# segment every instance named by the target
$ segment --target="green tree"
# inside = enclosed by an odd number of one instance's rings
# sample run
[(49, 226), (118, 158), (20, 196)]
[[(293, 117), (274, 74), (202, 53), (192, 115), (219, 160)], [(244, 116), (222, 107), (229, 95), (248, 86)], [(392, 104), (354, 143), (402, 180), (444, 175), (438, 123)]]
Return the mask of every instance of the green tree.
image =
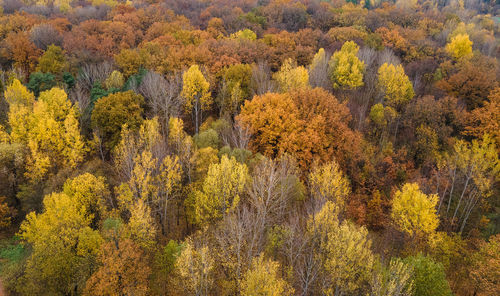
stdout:
[(360, 61), (357, 55), (359, 48), (357, 44), (352, 41), (346, 41), (343, 45), (340, 51), (335, 52), (332, 56), (329, 63), (330, 69), (330, 79), (335, 89), (351, 89), (363, 86), (363, 77), (365, 69), (365, 65), (363, 61)]
[(48, 73), (36, 72), (30, 75), (30, 77), (29, 81), (27, 85), (28, 89), (34, 93), (37, 98), (41, 92), (44, 91), (49, 90), (54, 87), (57, 83), (55, 77), (52, 73)]
[(185, 100), (184, 103), (185, 110), (192, 114), (195, 125), (195, 132), (199, 133), (199, 126), (202, 121), (202, 111), (209, 109), (212, 102), (212, 98), (209, 91), (210, 85), (197, 65), (192, 65), (183, 75), (183, 86), (181, 94)]
[(442, 264), (434, 262), (431, 258), (420, 254), (420, 255), (405, 258), (403, 262), (413, 267), (413, 274), (412, 278), (413, 282), (413, 291), (412, 295), (417, 296), (450, 296), (452, 295)]
[(280, 278), (279, 273), (279, 263), (273, 260), (265, 259), (263, 253), (261, 255), (253, 259), (251, 267), (245, 274), (242, 282), (241, 295), (244, 296), (253, 296), (257, 295), (266, 296), (293, 295), (294, 290), (290, 287), (286, 281)]

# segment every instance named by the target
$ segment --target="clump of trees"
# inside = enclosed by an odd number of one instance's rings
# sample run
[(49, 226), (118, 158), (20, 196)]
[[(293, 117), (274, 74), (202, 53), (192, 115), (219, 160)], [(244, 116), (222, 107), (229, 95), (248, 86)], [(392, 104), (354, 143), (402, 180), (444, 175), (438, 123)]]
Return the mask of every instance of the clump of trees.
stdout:
[(482, 1), (242, 1), (167, 0), (163, 1), (35, 1), (3, 0), (0, 12), (0, 275), (7, 295), (419, 295), (499, 295), (500, 241), (498, 222), (500, 218), (500, 101), (497, 5)]

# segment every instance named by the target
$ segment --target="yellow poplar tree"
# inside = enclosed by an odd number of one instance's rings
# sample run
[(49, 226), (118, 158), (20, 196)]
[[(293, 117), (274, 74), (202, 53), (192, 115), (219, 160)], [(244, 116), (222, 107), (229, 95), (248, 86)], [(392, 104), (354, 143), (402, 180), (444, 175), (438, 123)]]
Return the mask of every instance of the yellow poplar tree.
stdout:
[(200, 225), (210, 221), (216, 220), (224, 216), (238, 205), (240, 197), (244, 190), (249, 178), (248, 169), (245, 164), (238, 163), (234, 157), (228, 158), (225, 154), (219, 163), (210, 165), (207, 175), (202, 185), (202, 189), (195, 192), (195, 208), (196, 215), (195, 219)]
[(427, 195), (421, 192), (417, 183), (409, 183), (404, 185), (402, 189), (397, 191), (394, 196), (392, 207), (391, 216), (397, 226), (400, 230), (409, 234), (412, 236), (417, 236), (434, 233), (439, 224), (439, 220), (436, 211), (436, 206), (438, 199), (437, 195)]
[(215, 262), (207, 246), (196, 248), (191, 239), (188, 238), (184, 243), (184, 247), (176, 261), (176, 269), (182, 281), (182, 286), (187, 294), (184, 295), (210, 295), (210, 291), (214, 281), (213, 277)]
[(343, 45), (340, 51), (335, 52), (332, 56), (329, 63), (330, 69), (330, 80), (332, 81), (334, 89), (351, 89), (363, 86), (363, 77), (365, 69), (365, 64), (357, 56), (360, 47), (353, 41), (346, 41)]
[(291, 59), (286, 59), (282, 65), (279, 71), (273, 75), (274, 79), (277, 81), (281, 92), (286, 92), (293, 89), (304, 88), (309, 86), (309, 76), (307, 71), (308, 70), (301, 66), (297, 66), (295, 62)]
[(446, 52), (455, 59), (458, 60), (463, 58), (467, 58), (472, 56), (472, 48), (473, 42), (469, 39), (469, 35), (465, 33), (466, 34), (459, 34), (453, 37), (452, 38), (450, 42), (446, 45)]
[(81, 198), (88, 198), (87, 193), (97, 191), (102, 187), (99, 180), (97, 184), (90, 184), (82, 179), (89, 179), (89, 176), (83, 175), (66, 182), (65, 186), (65, 192), (55, 193), (45, 196), (43, 203), (44, 211), (39, 214), (32, 212), (27, 215), (26, 219), (20, 226), (20, 237), (32, 247), (32, 252), (27, 261), (26, 270), (22, 280), (28, 284), (23, 289), (25, 293), (30, 295), (39, 294), (49, 295), (64, 294), (70, 294), (75, 292), (75, 287), (82, 288), (79, 283), (91, 274), (86, 274), (84, 270), (89, 270), (95, 263), (102, 239), (98, 231), (91, 228), (93, 216), (87, 207), (88, 203)]
[(293, 295), (294, 291), (285, 280), (281, 279), (279, 275), (279, 263), (275, 261), (264, 258), (263, 253), (261, 255), (253, 259), (250, 269), (245, 273), (242, 285), (241, 295), (244, 296), (255, 296), (254, 295), (269, 296)]
[(198, 133), (200, 124), (202, 121), (202, 111), (209, 109), (212, 102), (212, 98), (209, 91), (210, 85), (197, 65), (192, 65), (183, 75), (183, 88), (181, 94), (185, 100), (184, 103), (185, 110), (192, 113), (195, 125), (195, 132)]
[(415, 96), (412, 84), (407, 76), (404, 71), (402, 65), (395, 66), (391, 64), (384, 63), (378, 70), (378, 82), (380, 90), (384, 93), (384, 100), (386, 104), (398, 110)]
[(328, 200), (333, 202), (337, 209), (337, 214), (340, 214), (343, 210), (346, 199), (350, 193), (350, 186), (349, 182), (340, 169), (339, 165), (335, 161), (319, 166), (314, 167), (309, 176), (310, 191), (313, 197), (324, 202)]

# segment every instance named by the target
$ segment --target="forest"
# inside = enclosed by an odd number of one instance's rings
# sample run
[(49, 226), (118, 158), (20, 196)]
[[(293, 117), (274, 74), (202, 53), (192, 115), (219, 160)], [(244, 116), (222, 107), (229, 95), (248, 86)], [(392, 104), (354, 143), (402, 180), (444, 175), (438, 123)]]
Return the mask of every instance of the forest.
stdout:
[(500, 296), (500, 0), (0, 0), (0, 295), (104, 295), (131, 296), (154, 295), (288, 296), (296, 295), (365, 296)]

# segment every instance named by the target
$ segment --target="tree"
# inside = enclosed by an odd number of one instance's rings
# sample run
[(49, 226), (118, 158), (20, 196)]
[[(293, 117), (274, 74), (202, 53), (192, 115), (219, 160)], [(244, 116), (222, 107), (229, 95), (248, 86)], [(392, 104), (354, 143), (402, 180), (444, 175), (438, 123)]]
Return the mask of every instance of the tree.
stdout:
[(38, 65), (36, 71), (44, 73), (51, 73), (57, 75), (62, 74), (62, 71), (66, 70), (68, 66), (65, 56), (65, 52), (58, 46), (52, 44), (48, 46), (47, 50), (44, 53), (38, 60)]
[(497, 295), (500, 291), (500, 284), (498, 280), (500, 277), (500, 234), (498, 234), (489, 238), (489, 242), (482, 242), (480, 249), (474, 256), (474, 262), (471, 275), (477, 285), (476, 295), (483, 296), (490, 296)]
[(207, 246), (196, 248), (193, 244), (192, 240), (188, 238), (184, 243), (184, 247), (177, 259), (176, 264), (176, 269), (182, 281), (182, 286), (187, 294), (191, 295), (202, 296), (210, 295), (210, 291), (213, 285), (214, 261)]
[(413, 287), (413, 283), (412, 279), (413, 273), (413, 267), (402, 260), (398, 258), (392, 258), (389, 263), (389, 266), (385, 267), (380, 267), (380, 270), (375, 270), (371, 286), (371, 291), (370, 295), (375, 296), (408, 296), (412, 295)]
[(28, 90), (18, 79), (14, 79), (10, 85), (5, 89), (4, 95), (5, 99), (12, 109), (14, 105), (22, 105), (27, 106), (31, 108), (35, 100), (33, 93)]
[(397, 226), (400, 230), (409, 234), (409, 235), (419, 237), (423, 235), (427, 235), (435, 231), (439, 224), (438, 218), (436, 214), (436, 207), (438, 200), (437, 195), (426, 195), (421, 192), (417, 183), (409, 183), (404, 185), (402, 189), (397, 191), (394, 196), (393, 200), (391, 216)]
[(215, 164), (210, 165), (206, 176), (203, 182), (202, 189), (195, 192), (196, 220), (199, 224), (204, 224), (221, 218), (238, 206), (242, 194), (248, 181), (248, 169), (245, 164), (239, 164), (233, 156), (230, 160), (227, 156), (223, 155), (220, 162)]
[(237, 65), (232, 65), (223, 70), (221, 90), (217, 99), (221, 114), (227, 113), (231, 115), (235, 114), (244, 100), (249, 98), (251, 93), (250, 86), (252, 71), (252, 66), (247, 64), (235, 64)]
[(295, 62), (291, 59), (286, 59), (282, 65), (279, 71), (274, 74), (273, 77), (278, 83), (281, 92), (286, 92), (293, 89), (305, 88), (309, 86), (309, 78), (307, 70), (301, 66), (297, 66)]
[(338, 163), (332, 161), (321, 166), (317, 166), (313, 168), (309, 176), (309, 185), (312, 196), (321, 203), (328, 201), (332, 201), (336, 208), (337, 215), (342, 213), (347, 198), (350, 193), (350, 186), (349, 182), (340, 169)]
[(384, 103), (398, 110), (414, 97), (415, 93), (414, 92), (413, 87), (408, 77), (405, 73), (402, 65), (395, 66), (391, 64), (384, 63), (378, 70), (378, 82), (380, 89), (384, 95)]
[(352, 155), (355, 144), (359, 140), (359, 135), (350, 130), (347, 124), (351, 118), (349, 110), (344, 104), (340, 104), (337, 99), (323, 89), (319, 88), (312, 89), (308, 88), (295, 90), (284, 94), (266, 94), (262, 96), (256, 96), (250, 101), (245, 102), (240, 115), (235, 118), (251, 135), (250, 148), (269, 157), (276, 157), (283, 153), (288, 153), (294, 156), (303, 170), (309, 170), (311, 164), (315, 161), (330, 161), (335, 156), (340, 164), (345, 165), (347, 155)]
[(54, 87), (57, 83), (54, 75), (50, 73), (35, 72), (30, 75), (30, 77), (29, 81), (27, 85), (28, 89), (34, 93), (37, 98), (41, 92), (44, 91), (49, 90)]
[(7, 58), (14, 61), (14, 66), (20, 68), (24, 73), (27, 77), (32, 70), (34, 70), (37, 59), (41, 55), (41, 51), (30, 41), (26, 32), (10, 32), (7, 36), (4, 41), (6, 46), (7, 54)]
[(358, 226), (346, 220), (340, 223), (337, 216), (337, 207), (332, 201), (327, 201), (323, 206), (320, 211), (314, 214), (309, 220), (307, 226), (309, 235), (311, 235), (313, 240), (319, 247), (315, 254), (316, 258), (320, 261), (324, 269), (324, 275), (327, 282), (324, 293), (331, 295), (337, 294), (338, 295), (346, 294), (359, 295), (368, 288), (374, 265), (375, 258), (371, 251), (371, 241), (368, 237), (368, 232), (366, 228)]
[(271, 157), (275, 157), (284, 152), (283, 145), (292, 140), (292, 136), (299, 131), (303, 123), (297, 116), (298, 111), (297, 108), (288, 94), (273, 94), (269, 93), (261, 96), (256, 96), (250, 101), (246, 101), (241, 112), (237, 117), (237, 121), (241, 123), (243, 127), (248, 129), (253, 136), (250, 143), (251, 148), (264, 154)]
[(320, 48), (314, 56), (312, 61), (308, 69), (309, 79), (309, 83), (313, 88), (317, 87), (321, 87), (328, 90), (330, 84), (329, 80), (328, 71), (328, 59), (325, 52), (323, 48)]
[(346, 41), (343, 45), (340, 51), (335, 52), (332, 56), (329, 63), (330, 71), (330, 79), (333, 84), (333, 88), (338, 89), (351, 89), (359, 87), (363, 85), (363, 75), (365, 70), (365, 66), (364, 62), (358, 59), (357, 55), (359, 48), (353, 41)]
[(90, 220), (92, 226), (96, 228), (106, 212), (108, 207), (111, 205), (109, 201), (111, 197), (109, 190), (105, 182), (105, 178), (101, 176), (97, 177), (89, 173), (85, 173), (66, 181), (63, 187), (63, 192), (67, 195), (73, 197), (77, 205)]
[(148, 279), (151, 273), (151, 270), (143, 252), (134, 242), (128, 239), (124, 239), (117, 241), (110, 241), (103, 244), (100, 250), (99, 255), (100, 267), (92, 275), (88, 280), (86, 284), (85, 295), (148, 295)]
[(198, 65), (192, 65), (183, 75), (183, 86), (181, 95), (185, 99), (184, 104), (185, 110), (192, 114), (195, 125), (195, 132), (199, 133), (199, 126), (202, 121), (202, 111), (209, 109), (212, 102), (212, 99), (209, 91), (210, 85), (203, 75), (203, 74), (199, 69)]
[(413, 274), (412, 278), (413, 282), (413, 291), (412, 295), (419, 296), (451, 296), (452, 294), (447, 281), (442, 264), (434, 262), (431, 258), (420, 254), (420, 255), (405, 258), (403, 262), (413, 267)]
[(484, 106), (471, 111), (467, 126), (464, 132), (467, 135), (471, 135), (477, 138), (481, 138), (484, 134), (488, 134), (494, 139), (496, 143), (500, 143), (500, 88), (496, 88), (496, 89), (492, 91), (488, 98), (488, 101), (484, 101)]
[(459, 34), (455, 36), (451, 38), (451, 40), (446, 46), (446, 52), (455, 59), (457, 60), (470, 57), (472, 54), (472, 46), (473, 42), (471, 41), (470, 40), (468, 35), (466, 34)]
[(100, 98), (95, 104), (91, 117), (92, 126), (99, 134), (103, 141), (105, 146), (109, 152), (114, 148), (119, 141), (121, 132), (123, 125), (127, 125), (131, 130), (138, 129), (143, 120), (143, 110), (142, 106), (144, 102), (144, 98), (130, 90), (130, 91), (116, 93)]
[(89, 199), (88, 192), (99, 192), (101, 186), (97, 184), (82, 184), (83, 179), (90, 178), (86, 174), (66, 182), (65, 187), (66, 192), (49, 194), (43, 199), (44, 211), (39, 214), (32, 212), (28, 214), (26, 220), (21, 224), (20, 231), (21, 238), (31, 245), (33, 251), (27, 262), (25, 274), (22, 280), (27, 284), (23, 288), (24, 292), (30, 294), (66, 294), (82, 290), (81, 282), (90, 276), (91, 269), (95, 262), (102, 239), (99, 233), (91, 228), (93, 217), (86, 201), (82, 200), (83, 196)]
[[(62, 167), (74, 168), (82, 162), (87, 151), (86, 145), (80, 133), (78, 119), (78, 109), (72, 105), (63, 89), (55, 88), (42, 92), (38, 100), (29, 107), (28, 102), (32, 100), (32, 96), (22, 87), (15, 90), (20, 85), (15, 82), (7, 92), (10, 99), (14, 102), (25, 99), (25, 105), (14, 103), (9, 113), (9, 123), (11, 127), (11, 140), (26, 145), (30, 152), (27, 161), (26, 175), (33, 181), (42, 179)], [(13, 94), (17, 92), (18, 99), (14, 99)]]
[(105, 81), (104, 84), (108, 90), (115, 89), (120, 89), (124, 86), (125, 82), (124, 78), (121, 72), (114, 70)]
[(128, 222), (127, 227), (127, 235), (135, 243), (146, 251), (151, 250), (156, 246), (156, 230), (154, 220), (151, 215), (151, 210), (144, 200), (140, 199), (135, 203), (130, 211), (131, 216)]
[(438, 162), (438, 170), (435, 175), (436, 179), (436, 191), (440, 196), (438, 212), (446, 200), (446, 209), (443, 208), (441, 215), (449, 221), (451, 228), (463, 232), (467, 222), (480, 202), (488, 197), (492, 194), (491, 190), (500, 170), (500, 161), (498, 157), (497, 149), (496, 145), (487, 134), (480, 140), (473, 140), (471, 144), (462, 140), (457, 140), (450, 155), (446, 153), (443, 158)]
[(245, 274), (242, 285), (241, 295), (246, 296), (260, 295), (264, 296), (293, 295), (293, 288), (290, 287), (286, 281), (280, 278), (278, 274), (279, 270), (279, 263), (268, 259), (264, 259), (264, 255), (263, 254), (253, 259), (251, 268)]

